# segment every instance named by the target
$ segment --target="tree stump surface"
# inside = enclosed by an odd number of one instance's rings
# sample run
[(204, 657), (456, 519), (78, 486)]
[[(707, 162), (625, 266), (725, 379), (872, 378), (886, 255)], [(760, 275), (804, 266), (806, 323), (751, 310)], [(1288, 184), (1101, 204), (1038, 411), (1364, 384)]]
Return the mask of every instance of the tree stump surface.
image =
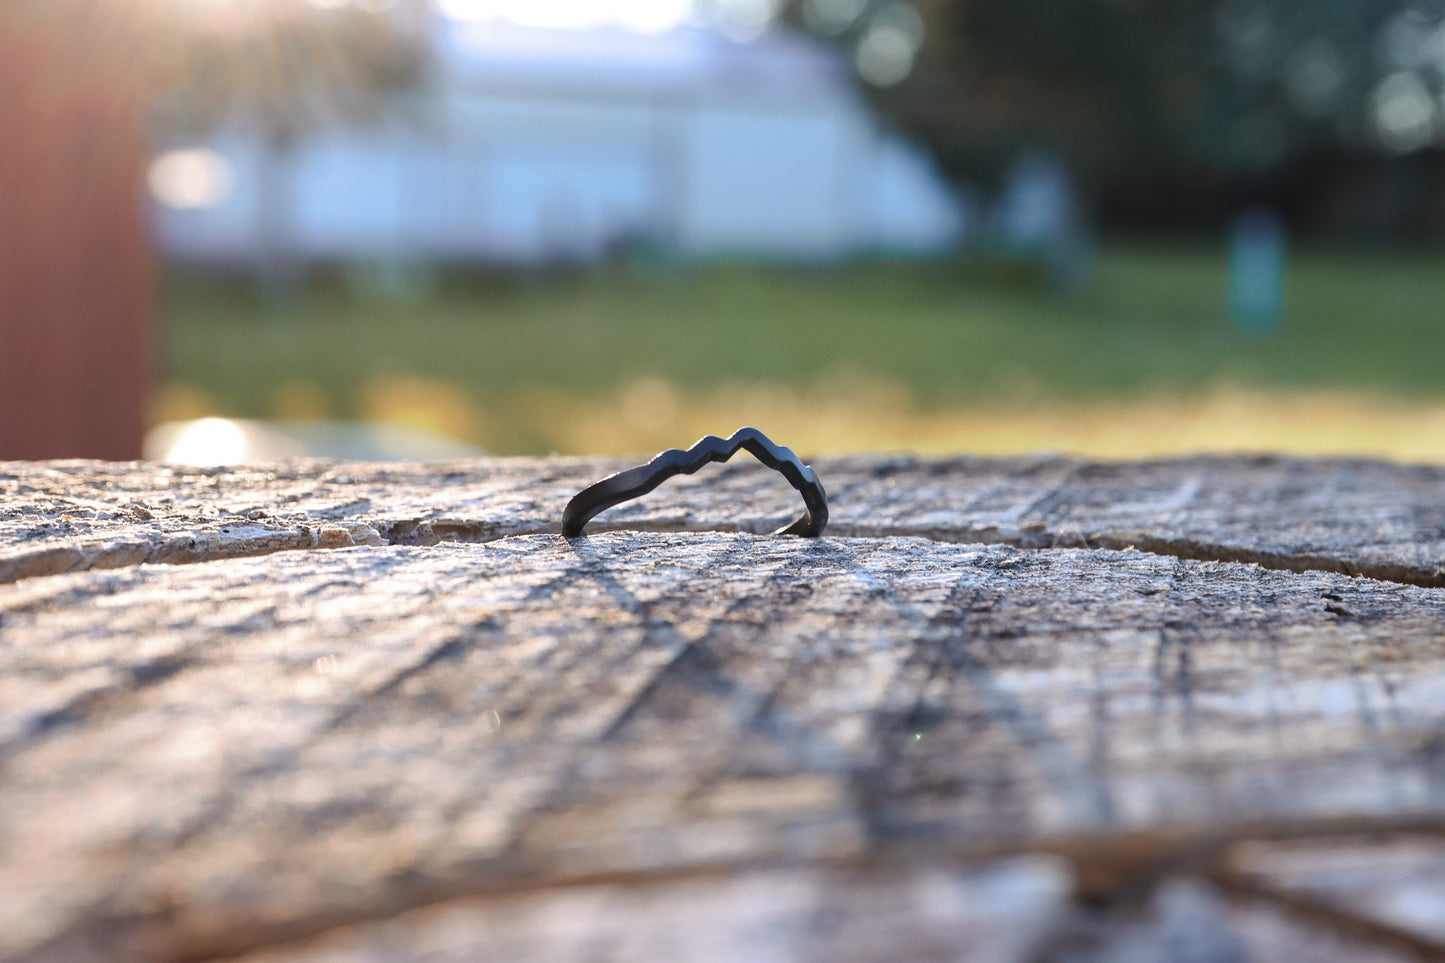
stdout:
[(856, 457), (814, 462), (830, 496), (832, 524), (819, 540), (760, 535), (798, 515), (801, 500), (775, 472), (737, 462), (711, 468), (601, 516), (575, 541), (556, 534), (571, 494), (624, 463), (592, 459), (506, 459), (419, 466), (314, 463), (205, 471), (135, 463), (0, 463), (0, 960), (667, 960), (1336, 961), (1445, 959), (1445, 469), (1355, 461), (1219, 458), (1108, 465), (1054, 458), (929, 461)]

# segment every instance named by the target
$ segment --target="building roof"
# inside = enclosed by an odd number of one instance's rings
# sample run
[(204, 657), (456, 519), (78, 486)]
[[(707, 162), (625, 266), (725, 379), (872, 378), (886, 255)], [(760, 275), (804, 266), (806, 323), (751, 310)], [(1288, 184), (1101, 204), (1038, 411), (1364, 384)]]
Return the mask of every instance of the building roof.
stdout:
[(583, 87), (613, 94), (626, 93), (643, 98), (742, 95), (808, 100), (824, 97), (857, 96), (849, 68), (839, 53), (823, 43), (782, 28), (772, 28), (751, 41), (733, 40), (717, 29), (683, 26), (658, 34), (643, 34), (612, 26), (589, 29), (545, 29), (515, 25), (500, 20), (468, 21), (439, 18), (435, 27), (435, 48), (439, 69), (460, 81), (506, 87)]

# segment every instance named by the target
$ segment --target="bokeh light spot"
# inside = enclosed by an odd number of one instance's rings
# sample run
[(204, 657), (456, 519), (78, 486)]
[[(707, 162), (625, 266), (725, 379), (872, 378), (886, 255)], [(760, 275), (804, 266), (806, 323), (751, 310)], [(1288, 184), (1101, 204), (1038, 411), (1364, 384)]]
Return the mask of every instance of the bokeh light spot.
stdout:
[(889, 26), (876, 26), (870, 28), (859, 41), (855, 54), (855, 61), (858, 72), (868, 83), (881, 87), (897, 84), (907, 77), (913, 68), (914, 51), (906, 36), (897, 28)]
[(854, 56), (856, 68), (865, 81), (876, 86), (885, 87), (899, 83), (911, 73), (917, 52), (923, 41), (924, 25), (921, 17), (913, 7), (907, 3), (895, 2), (880, 8), (870, 19), (867, 27), (856, 47)]
[(234, 179), (230, 163), (213, 149), (192, 148), (171, 151), (161, 155), (154, 160), (149, 169), (148, 182), (151, 192), (158, 202), (173, 209), (202, 209), (217, 206), (230, 195)]
[(1390, 75), (1377, 86), (1373, 99), (1375, 127), (1380, 141), (1386, 148), (1398, 153), (1405, 153), (1425, 147), (1434, 139), (1436, 112), (1434, 101), (1425, 85), (1414, 72), (1402, 71)]
[(202, 419), (186, 427), (165, 452), (162, 460), (169, 463), (204, 467), (243, 463), (247, 458), (247, 437), (243, 427), (228, 419), (212, 417)]

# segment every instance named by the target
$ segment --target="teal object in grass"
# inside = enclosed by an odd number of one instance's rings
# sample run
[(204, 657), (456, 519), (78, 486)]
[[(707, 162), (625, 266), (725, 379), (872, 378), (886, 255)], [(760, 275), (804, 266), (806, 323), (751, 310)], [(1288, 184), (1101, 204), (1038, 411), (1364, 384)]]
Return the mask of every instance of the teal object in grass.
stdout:
[(1231, 319), (1238, 328), (1252, 334), (1267, 334), (1277, 329), (1282, 321), (1285, 297), (1284, 286), (1287, 247), (1285, 229), (1280, 216), (1272, 210), (1260, 208), (1247, 211), (1237, 219), (1231, 232), (1229, 258), (1229, 312)]

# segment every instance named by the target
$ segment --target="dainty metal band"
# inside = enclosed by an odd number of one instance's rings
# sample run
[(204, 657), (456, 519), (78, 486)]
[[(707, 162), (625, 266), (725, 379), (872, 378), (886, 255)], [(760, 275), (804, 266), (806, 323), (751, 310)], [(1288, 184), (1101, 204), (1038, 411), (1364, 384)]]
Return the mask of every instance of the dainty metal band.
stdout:
[(612, 475), (584, 489), (571, 499), (563, 514), (562, 531), (566, 538), (578, 537), (587, 523), (598, 514), (621, 503), (648, 494), (674, 475), (694, 473), (708, 463), (726, 461), (741, 448), (749, 451), (764, 465), (781, 473), (803, 496), (806, 512), (797, 520), (773, 534), (815, 537), (820, 536), (828, 521), (826, 493), (812, 468), (802, 462), (789, 448), (776, 445), (756, 428), (743, 427), (726, 439), (708, 434), (688, 450), (668, 449), (644, 465)]

